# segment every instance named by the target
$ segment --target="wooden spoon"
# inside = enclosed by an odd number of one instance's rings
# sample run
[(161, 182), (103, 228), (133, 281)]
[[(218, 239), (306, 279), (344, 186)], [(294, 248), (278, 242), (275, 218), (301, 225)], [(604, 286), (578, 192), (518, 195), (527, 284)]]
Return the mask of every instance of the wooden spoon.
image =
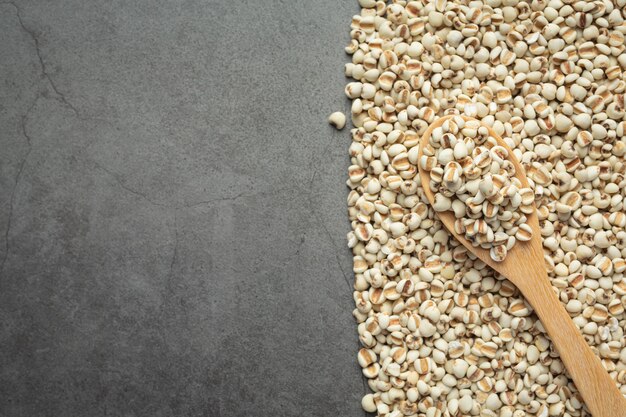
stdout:
[[(549, 281), (546, 269), (536, 208), (532, 214), (527, 214), (528, 222), (533, 231), (533, 238), (526, 242), (518, 241), (502, 262), (496, 262), (491, 259), (489, 251), (472, 245), (464, 236), (454, 232), (455, 215), (452, 211), (437, 213), (441, 221), (452, 235), (471, 252), (488, 265), (514, 283), (532, 306), (551, 339), (583, 399), (594, 417), (626, 417), (626, 400), (599, 360), (594, 354), (586, 342), (557, 297)], [(504, 140), (489, 126), (482, 124), (488, 129), (491, 136), (509, 152), (509, 159), (515, 167), (517, 177), (525, 188), (529, 186), (524, 170), (515, 156)], [(419, 147), (419, 157), (423, 152), (423, 148), (428, 142), (433, 130), (454, 116), (445, 116), (432, 123), (422, 137)], [(420, 170), (422, 186), (429, 201), (433, 205), (434, 195), (429, 186), (430, 176), (428, 171)], [(466, 121), (475, 119), (463, 116)]]

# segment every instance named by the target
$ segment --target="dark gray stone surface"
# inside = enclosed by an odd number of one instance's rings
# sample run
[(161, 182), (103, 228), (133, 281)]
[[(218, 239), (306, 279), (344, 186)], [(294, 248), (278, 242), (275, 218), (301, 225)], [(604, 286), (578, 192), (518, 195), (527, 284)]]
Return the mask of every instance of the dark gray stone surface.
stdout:
[(365, 388), (355, 358), (358, 343), (351, 313), (351, 258), (344, 241), (349, 227), (345, 210), (348, 131), (336, 132), (325, 122), (329, 113), (349, 106), (343, 95), (343, 45), (347, 42), (350, 16), (359, 10), (356, 1), (201, 0), (17, 1), (0, 3), (0, 416), (363, 416), (359, 402)]

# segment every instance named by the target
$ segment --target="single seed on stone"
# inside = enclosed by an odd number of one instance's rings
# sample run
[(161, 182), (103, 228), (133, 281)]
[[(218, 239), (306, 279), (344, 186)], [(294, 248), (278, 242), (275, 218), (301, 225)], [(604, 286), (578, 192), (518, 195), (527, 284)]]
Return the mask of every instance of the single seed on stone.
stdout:
[(346, 118), (343, 112), (333, 112), (329, 117), (329, 123), (335, 127), (336, 129), (340, 130), (344, 128), (346, 123)]

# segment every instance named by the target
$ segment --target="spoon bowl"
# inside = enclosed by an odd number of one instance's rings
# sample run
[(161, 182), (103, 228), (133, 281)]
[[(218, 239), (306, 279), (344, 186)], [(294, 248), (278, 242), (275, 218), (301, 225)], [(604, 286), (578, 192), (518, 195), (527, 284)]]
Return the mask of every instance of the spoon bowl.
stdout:
[[(523, 285), (527, 281), (525, 277), (531, 269), (543, 274), (547, 281), (547, 276), (541, 239), (541, 234), (536, 209), (526, 216), (528, 225), (532, 228), (533, 234), (532, 239), (526, 242), (518, 241), (502, 262), (496, 262), (490, 257), (489, 250), (474, 246), (461, 234), (456, 233), (454, 226), (456, 218), (452, 211), (437, 212), (437, 215), (448, 231), (471, 252), (492, 268), (505, 276), (516, 285)], [(523, 187), (530, 187), (523, 168), (507, 144), (491, 127), (481, 124), (487, 128), (490, 135), (496, 140), (497, 144), (505, 148), (509, 154), (509, 160), (515, 168), (515, 177), (520, 180)], [(442, 126), (445, 121), (449, 120), (455, 116), (445, 116), (436, 120), (425, 132), (420, 142), (418, 158), (423, 154), (423, 148), (428, 142), (434, 129)], [(434, 192), (429, 188), (430, 176), (429, 172), (420, 169), (419, 174), (422, 185), (427, 198), (432, 205), (435, 197)], [(525, 274), (518, 276), (518, 262), (520, 258), (525, 260), (524, 265)], [(476, 120), (466, 116), (461, 116), (465, 121)]]
[[(487, 248), (476, 247), (462, 235), (455, 232), (454, 225), (456, 218), (452, 211), (437, 212), (438, 217), (449, 232), (465, 247), (493, 269), (514, 283), (532, 306), (551, 339), (582, 397), (594, 417), (626, 417), (626, 400), (597, 357), (590, 348), (557, 297), (550, 283), (547, 273), (536, 207), (531, 213), (526, 215), (528, 224), (532, 230), (532, 238), (527, 241), (517, 241), (502, 262), (497, 262), (492, 259)], [(508, 159), (515, 167), (515, 176), (521, 183), (523, 187), (530, 187), (523, 168), (508, 145), (491, 127), (481, 123), (498, 144), (508, 151)], [(438, 119), (428, 127), (419, 144), (418, 159), (423, 155), (423, 150), (435, 129), (455, 115), (450, 115)], [(435, 196), (430, 187), (430, 173), (420, 168), (419, 173), (423, 189), (428, 200), (433, 206)], [(465, 121), (476, 120), (466, 116), (461, 116)]]

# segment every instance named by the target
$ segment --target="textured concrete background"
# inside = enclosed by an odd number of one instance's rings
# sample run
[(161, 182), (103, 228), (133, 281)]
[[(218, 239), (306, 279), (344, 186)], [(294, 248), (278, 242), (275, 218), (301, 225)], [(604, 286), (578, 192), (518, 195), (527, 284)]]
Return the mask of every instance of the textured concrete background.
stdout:
[(359, 400), (365, 389), (355, 358), (358, 343), (351, 313), (351, 259), (344, 240), (349, 227), (345, 210), (348, 132), (334, 132), (325, 121), (328, 114), (348, 104), (343, 95), (343, 45), (347, 42), (350, 16), (358, 10), (357, 1), (199, 0), (30, 1), (0, 2), (0, 401), (0, 416), (363, 416)]

